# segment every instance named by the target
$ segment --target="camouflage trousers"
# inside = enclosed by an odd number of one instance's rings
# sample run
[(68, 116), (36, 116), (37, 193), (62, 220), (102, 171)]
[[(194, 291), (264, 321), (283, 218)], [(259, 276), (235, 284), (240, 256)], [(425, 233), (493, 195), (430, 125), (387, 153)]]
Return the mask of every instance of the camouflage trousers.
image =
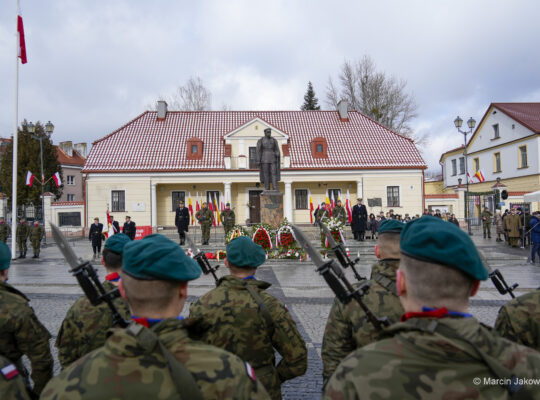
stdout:
[(206, 225), (201, 225), (202, 242), (205, 243), (209, 241), (210, 237), (210, 231), (211, 227), (212, 226), (204, 224)]
[(31, 242), (32, 246), (34, 255), (35, 255), (39, 256), (41, 243), (41, 240), (34, 240)]
[(21, 239), (17, 239), (17, 243), (18, 249), (21, 254), (26, 254), (27, 250), (27, 241), (26, 239), (22, 240)]
[(486, 236), (486, 231), (488, 237), (491, 238), (491, 224), (487, 223), (484, 223), (483, 226), (483, 234), (485, 238)]

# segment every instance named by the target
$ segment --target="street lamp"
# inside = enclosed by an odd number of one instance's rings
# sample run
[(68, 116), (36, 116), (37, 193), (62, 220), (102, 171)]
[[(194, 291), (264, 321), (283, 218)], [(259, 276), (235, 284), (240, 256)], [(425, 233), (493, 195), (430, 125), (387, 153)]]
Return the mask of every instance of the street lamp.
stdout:
[[(46, 245), (46, 229), (45, 219), (44, 196), (44, 182), (43, 159), (43, 155), (42, 146), (43, 136), (41, 135), (38, 136), (34, 134), (36, 130), (36, 127), (31, 121), (26, 127), (32, 138), (39, 140), (40, 146), (41, 173), (41, 187), (42, 209), (42, 216), (44, 232), (45, 232), (44, 238), (44, 242)], [(54, 129), (54, 125), (49, 121), (45, 125), (45, 131), (48, 137), (51, 135)]]
[(466, 201), (465, 208), (465, 217), (467, 222), (467, 226), (469, 235), (472, 235), (470, 220), (469, 211), (469, 178), (468, 173), (467, 150), (467, 134), (472, 132), (477, 122), (471, 117), (467, 122), (468, 128), (469, 126), (469, 131), (463, 131), (460, 129), (462, 125), (463, 121), (458, 115), (454, 122), (454, 124), (457, 129), (459, 133), (463, 134), (464, 138), (464, 149), (465, 167), (467, 187), (465, 197)]

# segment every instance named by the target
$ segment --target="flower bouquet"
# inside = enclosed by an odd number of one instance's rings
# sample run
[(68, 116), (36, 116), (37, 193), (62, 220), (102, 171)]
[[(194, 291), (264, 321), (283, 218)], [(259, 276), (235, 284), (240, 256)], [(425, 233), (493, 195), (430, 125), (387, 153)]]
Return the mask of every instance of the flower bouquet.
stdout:
[[(337, 244), (341, 243), (345, 244), (345, 239), (343, 234), (343, 230), (345, 227), (344, 221), (332, 217), (327, 220), (326, 219), (325, 224), (330, 231), (332, 236)], [(330, 245), (327, 239), (325, 234), (321, 230), (321, 243), (323, 248), (329, 249)]]
[(217, 261), (219, 261), (225, 258), (226, 258), (226, 252), (222, 250), (218, 250), (215, 254)]
[(239, 225), (235, 225), (229, 232), (227, 235), (226, 240), (226, 244), (227, 244), (232, 240), (238, 237), (243, 236), (250, 236), (249, 232), (248, 231), (245, 227)]

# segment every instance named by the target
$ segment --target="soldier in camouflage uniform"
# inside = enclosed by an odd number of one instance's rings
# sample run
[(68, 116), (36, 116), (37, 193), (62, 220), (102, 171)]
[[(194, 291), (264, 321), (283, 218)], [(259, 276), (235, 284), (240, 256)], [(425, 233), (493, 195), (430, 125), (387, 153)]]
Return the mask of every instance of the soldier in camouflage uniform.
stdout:
[(16, 238), (18, 249), (20, 254), (19, 258), (26, 258), (27, 246), (27, 239), (29, 235), (29, 231), (30, 229), (26, 222), (25, 218), (21, 218), (20, 222), (17, 226), (16, 231)]
[(234, 211), (230, 209), (230, 203), (226, 203), (226, 209), (221, 213), (220, 218), (224, 228), (225, 237), (225, 241), (226, 239), (228, 234), (235, 224), (235, 215)]
[(202, 245), (208, 245), (210, 237), (210, 231), (213, 221), (214, 216), (212, 211), (210, 211), (206, 202), (204, 202), (201, 209), (197, 212), (195, 216), (201, 225)]
[(332, 216), (345, 224), (347, 220), (347, 213), (345, 209), (342, 205), (341, 200), (337, 200), (336, 206), (332, 209)]
[[(209, 328), (201, 337), (209, 343), (225, 349), (237, 355), (254, 366), (256, 376), (260, 379), (273, 400), (281, 399), (281, 384), (285, 381), (304, 374), (307, 367), (307, 352), (306, 345), (286, 307), (277, 299), (265, 291), (271, 284), (254, 279), (256, 268), (265, 262), (265, 252), (248, 237), (243, 236), (232, 240), (227, 247), (225, 264), (230, 271), (230, 275), (220, 278), (217, 287), (192, 304), (189, 317), (201, 318)], [(283, 357), (276, 366), (275, 357), (275, 349)]]
[[(61, 325), (55, 344), (58, 349), (58, 358), (63, 368), (90, 352), (100, 347), (105, 343), (107, 331), (113, 326), (113, 316), (107, 304), (103, 303), (97, 306), (92, 305), (86, 296), (81, 296), (69, 309)], [(101, 261), (107, 272), (103, 286), (107, 292), (115, 289), (120, 279), (119, 275), (122, 265), (122, 255), (124, 246), (130, 241), (129, 237), (121, 232), (110, 237), (105, 244)], [(129, 319), (129, 308), (126, 301), (121, 297), (114, 299), (114, 304), (124, 319)]]
[(530, 347), (540, 352), (540, 288), (514, 299), (506, 304), (500, 310), (495, 325), (495, 330), (502, 336), (517, 343)]
[(41, 242), (45, 232), (43, 227), (39, 225), (39, 224), (38, 220), (34, 221), (34, 225), (30, 228), (29, 238), (32, 245), (34, 256), (33, 254), (33, 258), (39, 258)]
[(133, 321), (126, 329), (114, 329), (104, 345), (75, 362), (50, 381), (42, 393), (42, 399), (179, 399), (206, 399), (267, 399), (268, 395), (253, 373), (251, 366), (232, 354), (218, 348), (192, 339), (198, 321), (178, 318), (187, 297), (187, 282), (200, 276), (201, 270), (198, 264), (186, 255), (178, 244), (159, 234), (153, 234), (125, 245), (123, 255), (123, 265), (119, 287), (123, 297), (128, 301)]
[(7, 224), (5, 222), (4, 217), (0, 217), (0, 241), (6, 243), (8, 238), (9, 238), (11, 231), (11, 227)]
[(483, 237), (486, 238), (486, 231), (487, 233), (487, 237), (491, 239), (491, 229), (492, 219), (493, 213), (489, 211), (488, 207), (484, 207), (484, 210), (481, 215), (483, 226)]
[[(323, 382), (327, 381), (343, 359), (354, 350), (377, 340), (377, 331), (367, 319), (365, 314), (357, 301), (350, 301), (346, 306), (336, 298), (334, 302), (327, 321), (322, 344)], [(382, 222), (379, 234), (378, 243), (375, 248), (375, 253), (379, 261), (372, 266), (370, 291), (363, 298), (365, 304), (379, 317), (386, 316), (392, 323), (397, 322), (403, 313), (403, 308), (396, 293), (396, 272), (399, 266), (399, 237), (404, 224), (396, 220), (389, 219)]]
[(330, 216), (328, 210), (327, 210), (325, 202), (322, 202), (320, 206), (314, 213), (315, 219), (315, 223), (322, 222), (326, 222)]
[(540, 354), (533, 349), (513, 343), (484, 327), (468, 313), (469, 297), (475, 295), (482, 280), (486, 280), (489, 275), (470, 237), (454, 225), (430, 216), (425, 216), (405, 224), (400, 239), (401, 258), (396, 281), (397, 290), (405, 311), (400, 322), (384, 330), (382, 339), (355, 351), (342, 361), (326, 386), (324, 399), (422, 399), (426, 398), (451, 399), (540, 398), (540, 385), (515, 379), (539, 378), (540, 370)]
[(11, 253), (6, 243), (0, 242), (0, 355), (4, 356), (14, 364), (25, 379), (29, 388), (27, 373), (22, 361), (22, 356), (26, 355), (30, 361), (32, 370), (31, 378), (34, 383), (33, 391), (29, 390), (32, 395), (39, 395), (53, 373), (53, 361), (50, 350), (49, 343), (50, 335), (46, 328), (39, 322), (25, 295), (10, 285), (6, 283), (11, 259)]
[(8, 359), (0, 355), (0, 399), (7, 399), (30, 400), (30, 396), (27, 392), (23, 376), (19, 372), (16, 366)]

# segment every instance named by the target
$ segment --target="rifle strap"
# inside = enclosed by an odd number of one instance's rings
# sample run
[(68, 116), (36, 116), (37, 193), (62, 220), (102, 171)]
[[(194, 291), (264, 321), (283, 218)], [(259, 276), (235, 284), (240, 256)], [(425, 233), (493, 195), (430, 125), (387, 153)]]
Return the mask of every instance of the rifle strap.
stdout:
[(374, 280), (380, 285), (387, 290), (391, 292), (396, 296), (397, 296), (397, 291), (396, 284), (394, 281), (387, 277), (379, 273), (376, 273), (373, 277)]
[(158, 344), (160, 350), (166, 361), (172, 379), (176, 386), (180, 398), (186, 400), (204, 400), (202, 393), (194, 378), (187, 368), (173, 356), (173, 355), (159, 339), (157, 335), (150, 329), (148, 329), (138, 323), (133, 323), (125, 330), (131, 335), (137, 338), (137, 342), (147, 351), (153, 352)]
[(490, 369), (492, 373), (500, 379), (504, 379), (505, 382), (510, 382), (509, 384), (503, 385), (511, 397), (523, 399), (533, 399), (534, 397), (532, 393), (529, 389), (518, 383), (518, 377), (514, 374), (500, 362), (492, 356), (481, 350), (473, 343), (448, 326), (440, 323), (436, 320), (430, 319), (415, 319), (413, 326), (420, 331), (432, 333), (438, 333), (445, 337), (459, 341), (468, 345), (462, 350), (474, 359), (480, 359)]
[(274, 324), (271, 316), (263, 300), (253, 287), (250, 286), (247, 281), (244, 281), (244, 285), (254, 300), (257, 304), (264, 318), (269, 329), (272, 331), (274, 330)]

